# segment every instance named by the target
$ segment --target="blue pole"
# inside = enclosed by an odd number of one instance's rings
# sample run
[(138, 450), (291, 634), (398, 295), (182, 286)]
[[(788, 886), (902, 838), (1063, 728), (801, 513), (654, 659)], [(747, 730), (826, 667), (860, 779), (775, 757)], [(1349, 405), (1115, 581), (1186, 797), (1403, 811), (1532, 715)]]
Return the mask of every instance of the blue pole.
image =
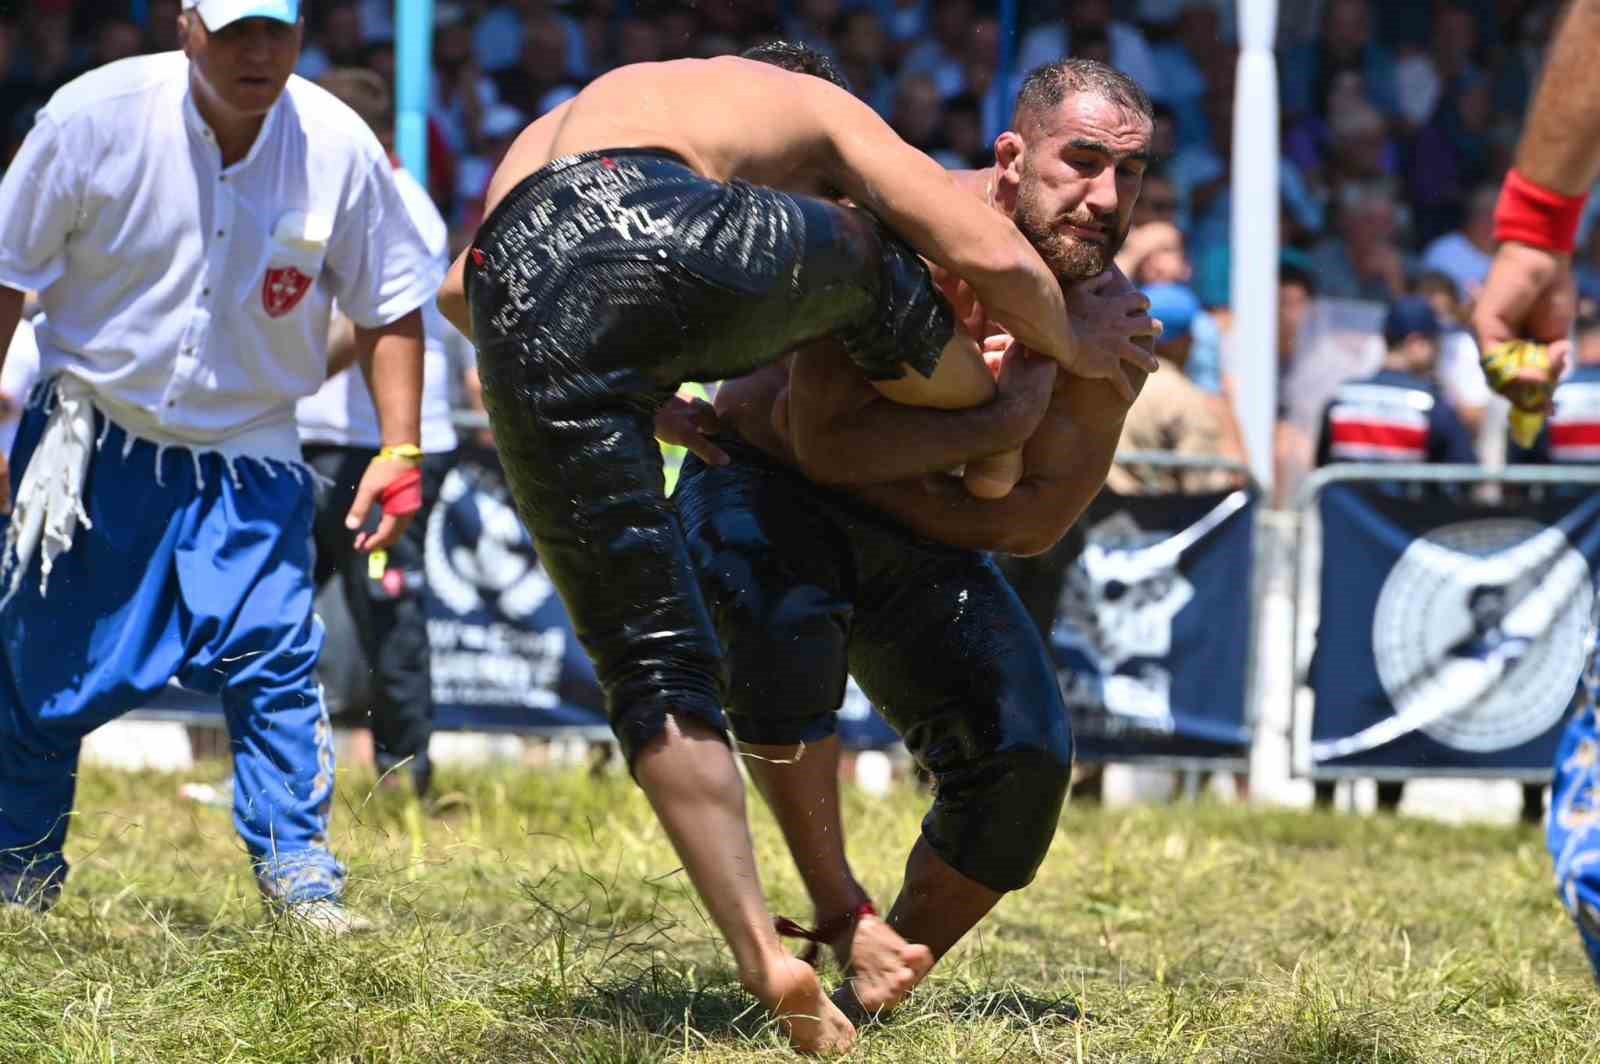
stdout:
[(142, 28), (148, 28), (149, 22), (148, 0), (131, 0), (130, 15), (133, 21)]
[(1014, 67), (1017, 59), (1020, 28), (1019, 23), (1018, 0), (1000, 0), (1000, 45), (999, 68), (996, 75), (998, 84), (997, 93), (1002, 114), (998, 118), (1002, 128), (1008, 127), (1014, 106), (1012, 95), (1017, 79)]
[(427, 185), (427, 117), (430, 97), (431, 53), (434, 13), (434, 0), (396, 0), (396, 150), (404, 167), (422, 184)]

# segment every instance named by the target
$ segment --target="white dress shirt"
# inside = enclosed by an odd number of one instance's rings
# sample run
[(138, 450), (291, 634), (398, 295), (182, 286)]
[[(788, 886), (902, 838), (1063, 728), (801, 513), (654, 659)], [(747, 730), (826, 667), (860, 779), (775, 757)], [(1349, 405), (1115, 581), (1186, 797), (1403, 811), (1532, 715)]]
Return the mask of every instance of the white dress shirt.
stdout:
[(330, 308), (335, 298), (351, 319), (368, 328), (389, 324), (433, 298), (443, 269), (408, 217), (383, 150), (359, 116), (327, 92), (293, 76), (244, 159), (225, 168), (214, 136), (193, 103), (188, 59), (176, 52), (112, 62), (73, 81), (50, 98), (0, 184), (0, 285), (38, 291), (46, 316), (38, 332), (41, 375), (66, 374), (88, 388), (94, 402), (131, 432), (169, 442), (219, 447), (248, 434), (297, 447), (293, 421), (295, 400), (316, 391), (325, 379)]

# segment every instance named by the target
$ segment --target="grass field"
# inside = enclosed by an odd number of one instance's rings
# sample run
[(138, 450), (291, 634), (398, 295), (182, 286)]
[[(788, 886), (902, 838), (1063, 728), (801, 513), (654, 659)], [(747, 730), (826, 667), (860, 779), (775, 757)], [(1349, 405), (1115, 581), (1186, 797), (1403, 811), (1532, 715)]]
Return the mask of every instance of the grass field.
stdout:
[[(354, 778), (343, 780), (334, 841), (352, 869), (351, 905), (379, 922), (376, 934), (329, 943), (266, 922), (225, 811), (179, 801), (181, 780), (221, 778), (220, 764), (183, 777), (87, 770), (69, 852), (76, 868), (64, 901), (49, 917), (0, 916), (0, 1061), (714, 1061), (794, 1059), (751, 1007), (641, 797), (626, 779), (508, 770), (444, 775), (454, 811), (424, 820), (404, 798)], [(1051, 857), (1032, 889), (1009, 898), (892, 1022), (866, 1028), (854, 1061), (1600, 1062), (1600, 1002), (1567, 919), (1554, 900), (1540, 836), (1529, 828), (1476, 828), (1203, 805), (1067, 812)], [(851, 791), (852, 859), (881, 904), (891, 899), (925, 799), (908, 789), (874, 803)], [(780, 911), (810, 916), (764, 809), (755, 822), (769, 896)]]

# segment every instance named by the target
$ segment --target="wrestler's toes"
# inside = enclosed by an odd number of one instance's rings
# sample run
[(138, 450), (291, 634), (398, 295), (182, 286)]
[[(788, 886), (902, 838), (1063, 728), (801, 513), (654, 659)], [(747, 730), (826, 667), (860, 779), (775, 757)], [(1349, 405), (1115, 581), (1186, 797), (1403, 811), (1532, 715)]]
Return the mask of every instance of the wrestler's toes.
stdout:
[(933, 955), (926, 946), (906, 942), (884, 920), (868, 919), (858, 923), (851, 964), (846, 981), (834, 1000), (844, 1000), (849, 1014), (880, 1015), (896, 1008), (926, 976), (934, 963)]
[(846, 1052), (855, 1044), (856, 1030), (840, 1009), (824, 992), (815, 971), (804, 961), (787, 955), (773, 965), (758, 984), (748, 987), (775, 1018), (797, 1051), (817, 1055), (832, 1055)]

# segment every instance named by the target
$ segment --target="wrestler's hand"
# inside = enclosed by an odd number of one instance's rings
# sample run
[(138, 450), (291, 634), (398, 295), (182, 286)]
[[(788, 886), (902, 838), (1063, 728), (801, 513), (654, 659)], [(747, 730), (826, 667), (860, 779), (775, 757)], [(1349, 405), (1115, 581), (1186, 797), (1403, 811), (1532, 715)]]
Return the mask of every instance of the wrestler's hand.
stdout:
[[(410, 462), (375, 457), (364, 473), (345, 521), (347, 529), (357, 532), (355, 546), (358, 551), (368, 552), (388, 549), (401, 538), (420, 506), (420, 486), (415, 493), (415, 506), (411, 499), (397, 498), (383, 501), (385, 494), (404, 487), (406, 482), (421, 475), (419, 468)], [(370, 533), (362, 531), (375, 504), (381, 505), (382, 516), (375, 531)]]
[(702, 399), (674, 395), (655, 414), (655, 436), (663, 443), (683, 447), (711, 466), (722, 466), (728, 464), (730, 456), (708, 438), (721, 427), (714, 406)]
[(936, 286), (951, 306), (958, 324), (970, 335), (976, 339), (981, 339), (993, 332), (987, 319), (987, 315), (972, 286), (956, 275), (932, 262), (926, 262)]
[(1068, 370), (1081, 377), (1107, 380), (1129, 404), (1133, 403), (1138, 393), (1123, 364), (1127, 363), (1146, 373), (1153, 372), (1158, 364), (1153, 353), (1155, 342), (1163, 332), (1162, 324), (1149, 316), (1149, 299), (1137, 290), (1119, 269), (1114, 266), (1095, 277), (1066, 286), (1064, 290), (1078, 340), (1081, 365), (1067, 365)]
[(1561, 376), (1570, 346), (1568, 335), (1576, 315), (1577, 299), (1569, 256), (1518, 243), (1503, 243), (1496, 253), (1489, 274), (1473, 311), (1472, 320), (1481, 350), (1487, 351), (1498, 344), (1513, 340), (1532, 340), (1549, 345), (1550, 363), (1548, 371), (1528, 370), (1502, 383), (1500, 393), (1521, 392), (1530, 385), (1548, 388)]
[[(1073, 290), (1096, 287), (1096, 282), (1110, 275), (1131, 289), (1120, 272), (1113, 269), (1091, 281), (1057, 288), (1066, 298), (1059, 334), (1054, 330), (1041, 331), (980, 290), (979, 295), (991, 320), (1036, 352), (1053, 358), (1067, 371), (1082, 378), (1107, 380), (1130, 404), (1138, 394), (1126, 368), (1131, 366), (1146, 373), (1155, 372), (1159, 365), (1150, 350), (1133, 342), (1139, 322), (1133, 319), (1117, 322), (1117, 328), (1107, 328), (1108, 315), (1121, 315), (1133, 310), (1131, 302), (1101, 309), (1097, 323), (1083, 321), (1082, 291), (1078, 297), (1078, 307), (1074, 307)], [(1139, 310), (1149, 309), (1147, 300)], [(1107, 291), (1106, 298), (1119, 298)]]

